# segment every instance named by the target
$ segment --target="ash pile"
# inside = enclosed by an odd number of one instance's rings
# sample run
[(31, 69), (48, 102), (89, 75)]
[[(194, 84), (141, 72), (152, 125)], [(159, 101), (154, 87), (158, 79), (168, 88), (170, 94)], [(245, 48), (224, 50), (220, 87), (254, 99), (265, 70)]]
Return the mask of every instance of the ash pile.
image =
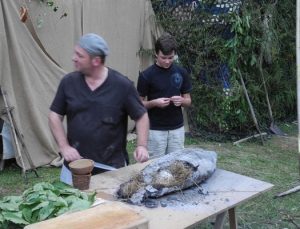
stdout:
[[(201, 187), (200, 184), (210, 177), (216, 169), (217, 155), (215, 151), (209, 151), (198, 148), (185, 148), (185, 149), (168, 154), (154, 160), (136, 175), (126, 182), (121, 184), (117, 193), (118, 197), (134, 205), (144, 205), (147, 207), (157, 207), (158, 203), (157, 198), (165, 196), (167, 194), (178, 192), (191, 188), (196, 187), (198, 192), (199, 193), (206, 194)], [(165, 198), (160, 202), (163, 207), (168, 204), (167, 203)]]

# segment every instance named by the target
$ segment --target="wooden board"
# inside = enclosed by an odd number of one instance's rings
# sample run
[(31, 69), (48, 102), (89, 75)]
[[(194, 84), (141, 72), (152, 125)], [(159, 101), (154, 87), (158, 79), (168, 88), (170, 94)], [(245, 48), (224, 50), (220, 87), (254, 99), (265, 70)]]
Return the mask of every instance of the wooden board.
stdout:
[(51, 219), (34, 224), (28, 225), (23, 229), (59, 229), (57, 228), (66, 229), (148, 229), (148, 220), (143, 217), (128, 207), (124, 204), (119, 202), (106, 202), (104, 203), (86, 210), (64, 215)]

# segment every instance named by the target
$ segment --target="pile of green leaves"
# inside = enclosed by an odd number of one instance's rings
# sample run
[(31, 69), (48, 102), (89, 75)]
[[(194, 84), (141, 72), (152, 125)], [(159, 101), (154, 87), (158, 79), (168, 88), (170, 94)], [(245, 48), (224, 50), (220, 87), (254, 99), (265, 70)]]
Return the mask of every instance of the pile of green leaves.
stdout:
[(17, 228), (17, 226), (22, 226), (34, 223), (58, 216), (67, 212), (72, 212), (87, 209), (95, 202), (95, 193), (86, 193), (72, 187), (61, 182), (50, 183), (44, 182), (35, 184), (32, 188), (25, 190), (21, 196), (8, 196), (3, 198), (0, 202), (0, 228), (11, 228), (9, 227)]

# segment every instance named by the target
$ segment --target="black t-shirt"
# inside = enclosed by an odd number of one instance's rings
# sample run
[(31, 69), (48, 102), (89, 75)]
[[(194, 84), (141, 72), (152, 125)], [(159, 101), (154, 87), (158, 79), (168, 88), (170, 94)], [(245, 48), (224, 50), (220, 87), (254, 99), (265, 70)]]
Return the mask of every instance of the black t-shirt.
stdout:
[(132, 81), (112, 69), (109, 69), (107, 78), (103, 84), (94, 91), (90, 90), (82, 74), (78, 72), (74, 72), (67, 75), (61, 81), (56, 95), (50, 109), (58, 114), (67, 116), (67, 137), (70, 145), (76, 148), (82, 157), (91, 159), (95, 161), (113, 166), (117, 168), (124, 166), (126, 147), (127, 123), (128, 114), (134, 120), (139, 119), (146, 111), (140, 99)]
[[(141, 97), (147, 97), (148, 101), (159, 98), (164, 97), (169, 98), (173, 96), (177, 96), (191, 92), (192, 87), (189, 76), (186, 70), (180, 67), (173, 63), (170, 68), (167, 69), (159, 67), (158, 65), (154, 64), (141, 73), (140, 73), (137, 86), (137, 89)], [(179, 128), (183, 126), (183, 116), (182, 112), (181, 107), (176, 106), (171, 102), (170, 105), (164, 108), (155, 107), (148, 110), (150, 121), (150, 129), (155, 130), (171, 130)]]

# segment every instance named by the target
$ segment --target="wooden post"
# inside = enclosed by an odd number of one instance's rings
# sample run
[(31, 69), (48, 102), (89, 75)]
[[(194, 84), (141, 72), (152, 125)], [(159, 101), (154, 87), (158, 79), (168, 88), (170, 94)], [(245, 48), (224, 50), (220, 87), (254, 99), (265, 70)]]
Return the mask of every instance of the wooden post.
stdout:
[(230, 229), (237, 229), (238, 227), (237, 221), (236, 218), (235, 208), (232, 208), (228, 210), (229, 216), (229, 221)]
[(254, 109), (250, 100), (247, 89), (246, 88), (242, 75), (240, 71), (238, 71), (239, 76), (241, 81), (242, 87), (244, 91), (244, 93), (246, 97), (246, 99), (248, 103), (252, 118), (258, 132), (261, 139), (262, 145), (264, 145), (264, 140), (262, 136), (262, 134), (259, 127), (257, 119), (255, 114)]

